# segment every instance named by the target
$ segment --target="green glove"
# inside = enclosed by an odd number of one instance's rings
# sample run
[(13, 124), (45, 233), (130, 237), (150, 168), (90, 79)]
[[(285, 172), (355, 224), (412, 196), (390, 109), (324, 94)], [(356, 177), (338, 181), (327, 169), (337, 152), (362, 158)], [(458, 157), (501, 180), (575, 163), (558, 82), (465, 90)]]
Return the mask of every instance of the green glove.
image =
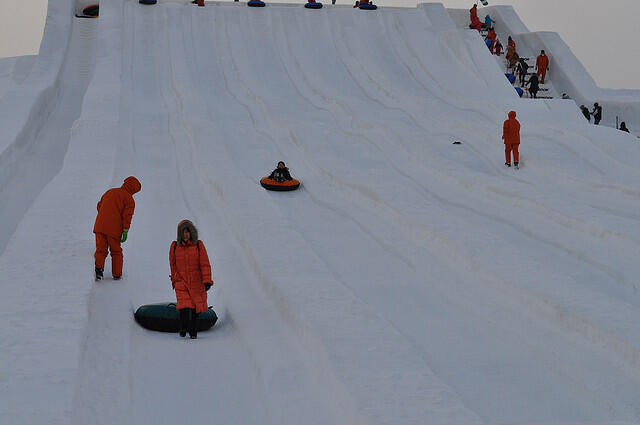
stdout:
[(127, 239), (128, 229), (124, 229), (122, 233), (121, 239), (121, 243), (124, 243)]

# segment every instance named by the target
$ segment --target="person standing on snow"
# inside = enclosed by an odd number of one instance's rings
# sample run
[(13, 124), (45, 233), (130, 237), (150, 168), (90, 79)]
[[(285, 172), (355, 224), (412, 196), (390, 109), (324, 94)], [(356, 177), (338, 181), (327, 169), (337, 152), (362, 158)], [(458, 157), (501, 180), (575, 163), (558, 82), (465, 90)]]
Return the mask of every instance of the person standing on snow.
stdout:
[(549, 59), (546, 55), (544, 50), (542, 50), (536, 61), (536, 66), (537, 74), (540, 78), (541, 76), (540, 83), (544, 85), (547, 70), (549, 69)]
[(479, 20), (477, 12), (477, 4), (474, 4), (470, 10), (470, 21), (471, 25), (474, 25), (475, 22)]
[(591, 115), (589, 110), (588, 109), (585, 105), (580, 105), (580, 109), (587, 120), (589, 123), (590, 121)]
[(523, 88), (525, 85), (525, 79), (528, 73), (528, 70), (529, 66), (525, 60), (523, 59), (525, 58), (520, 58), (518, 62), (518, 64), (516, 70), (519, 75), (520, 84)]
[(472, 8), (470, 10), (470, 19), (471, 25), (470, 23), (469, 28), (475, 29), (479, 31), (482, 29), (482, 24), (477, 14), (477, 4), (474, 4)]
[(497, 35), (493, 28), (489, 31), (489, 32), (486, 38), (487, 40), (491, 40), (491, 43), (489, 47), (490, 53), (493, 54), (497, 37)]
[(498, 56), (500, 56), (503, 48), (503, 46), (498, 38), (497, 40), (496, 38), (495, 50), (495, 54)]
[(626, 127), (626, 123), (625, 122), (621, 122), (619, 130), (629, 133), (630, 133), (629, 129)]
[(135, 177), (131, 176), (125, 179), (123, 185), (119, 188), (112, 188), (104, 193), (97, 205), (98, 212), (93, 229), (96, 238), (95, 265), (95, 278), (100, 281), (103, 277), (104, 265), (107, 255), (110, 250), (112, 262), (112, 276), (116, 281), (122, 277), (123, 259), (121, 244), (127, 240), (128, 232), (135, 208), (135, 202), (132, 196), (141, 190), (141, 184)]
[(594, 124), (598, 126), (602, 118), (602, 108), (597, 102), (595, 103), (594, 104), (594, 108), (591, 114), (594, 118)]
[(508, 119), (504, 122), (502, 139), (504, 140), (505, 148), (505, 166), (510, 167), (511, 165), (511, 152), (513, 151), (514, 166), (517, 170), (519, 162), (519, 150), (518, 152), (520, 141), (520, 124), (516, 117), (516, 112), (511, 110), (508, 114)]
[(182, 220), (177, 226), (177, 239), (170, 245), (169, 257), (172, 286), (176, 293), (177, 303), (176, 307), (180, 315), (180, 336), (185, 337), (188, 330), (191, 339), (197, 339), (197, 318), (199, 313), (206, 312), (208, 308), (207, 299), (207, 292), (213, 285), (211, 266), (205, 246), (198, 238), (198, 230), (190, 220)]
[(537, 93), (539, 90), (539, 83), (538, 78), (536, 74), (533, 74), (530, 78), (528, 83), (525, 85), (529, 85), (529, 89), (530, 97), (537, 98)]
[(493, 28), (493, 23), (495, 23), (495, 19), (494, 21), (489, 15), (486, 15), (485, 18), (484, 26), (488, 29)]

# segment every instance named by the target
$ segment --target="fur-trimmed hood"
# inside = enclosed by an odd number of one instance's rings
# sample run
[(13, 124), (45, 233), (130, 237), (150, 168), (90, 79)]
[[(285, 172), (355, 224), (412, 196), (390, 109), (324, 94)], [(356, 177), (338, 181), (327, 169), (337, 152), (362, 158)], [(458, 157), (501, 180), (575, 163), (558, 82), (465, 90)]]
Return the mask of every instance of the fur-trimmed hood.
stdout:
[(191, 237), (190, 239), (193, 244), (196, 244), (198, 241), (198, 233), (197, 229), (193, 223), (189, 220), (183, 220), (178, 223), (177, 230), (177, 237), (176, 241), (180, 244), (182, 243), (182, 235), (185, 228), (189, 230)]

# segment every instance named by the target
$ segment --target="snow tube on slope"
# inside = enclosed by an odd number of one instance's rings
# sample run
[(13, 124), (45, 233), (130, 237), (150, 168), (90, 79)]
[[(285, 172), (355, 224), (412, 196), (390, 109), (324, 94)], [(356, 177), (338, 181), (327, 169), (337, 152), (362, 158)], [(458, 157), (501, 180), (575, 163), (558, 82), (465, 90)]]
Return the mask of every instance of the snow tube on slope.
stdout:
[(515, 75), (514, 75), (510, 73), (505, 73), (505, 76), (509, 81), (512, 85), (514, 83), (516, 79)]
[(362, 10), (376, 10), (377, 8), (377, 6), (372, 4), (360, 4), (359, 8)]
[(279, 182), (275, 180), (268, 177), (265, 177), (260, 180), (262, 187), (268, 190), (277, 191), (289, 191), (296, 190), (300, 186), (300, 182), (296, 179), (290, 180), (286, 180), (283, 182)]
[(515, 87), (515, 89), (519, 96), (522, 97), (524, 92), (522, 88), (518, 87)]
[(83, 17), (87, 17), (96, 18), (99, 16), (99, 6), (98, 4), (94, 4), (86, 7), (82, 10)]
[(491, 39), (487, 39), (486, 38), (485, 43), (488, 48), (491, 48), (492, 42), (492, 40)]
[(308, 3), (303, 7), (310, 9), (320, 9), (323, 7), (322, 3), (316, 2), (314, 3)]
[[(134, 316), (137, 323), (147, 329), (164, 332), (170, 332), (177, 333), (180, 329), (180, 323), (179, 314), (174, 303), (159, 303), (140, 306), (137, 310)], [(197, 323), (198, 331), (203, 331), (208, 330), (214, 326), (218, 318), (211, 306), (207, 311), (199, 314)]]
[(140, 5), (141, 4), (148, 5), (155, 5), (157, 2), (157, 0), (139, 0)]
[(246, 4), (250, 7), (264, 7), (265, 5), (266, 4), (262, 1), (258, 0), (251, 0)]

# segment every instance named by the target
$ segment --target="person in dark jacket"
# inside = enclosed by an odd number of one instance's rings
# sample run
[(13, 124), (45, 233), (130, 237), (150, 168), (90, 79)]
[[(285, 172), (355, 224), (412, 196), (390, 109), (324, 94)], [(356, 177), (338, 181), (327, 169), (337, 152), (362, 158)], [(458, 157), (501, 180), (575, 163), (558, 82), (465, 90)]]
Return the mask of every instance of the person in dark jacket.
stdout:
[(594, 108), (591, 114), (594, 118), (594, 124), (598, 126), (602, 118), (602, 108), (597, 102), (595, 103), (594, 104)]
[(536, 74), (533, 74), (526, 85), (530, 87), (529, 88), (530, 97), (537, 98), (537, 93), (539, 89), (539, 82), (538, 78)]
[(626, 123), (625, 122), (621, 122), (619, 130), (629, 133), (630, 133), (629, 129), (626, 127)]
[(580, 108), (583, 114), (589, 123), (591, 117), (590, 112), (586, 106), (584, 105), (580, 105)]
[(521, 87), (525, 85), (525, 79), (528, 73), (529, 66), (525, 60), (524, 58), (520, 58), (520, 59), (517, 66), (516, 71), (519, 75), (520, 83)]
[(269, 178), (270, 178), (279, 182), (282, 182), (286, 180), (293, 180), (293, 179), (288, 169), (283, 161), (279, 161), (275, 170), (270, 174)]

